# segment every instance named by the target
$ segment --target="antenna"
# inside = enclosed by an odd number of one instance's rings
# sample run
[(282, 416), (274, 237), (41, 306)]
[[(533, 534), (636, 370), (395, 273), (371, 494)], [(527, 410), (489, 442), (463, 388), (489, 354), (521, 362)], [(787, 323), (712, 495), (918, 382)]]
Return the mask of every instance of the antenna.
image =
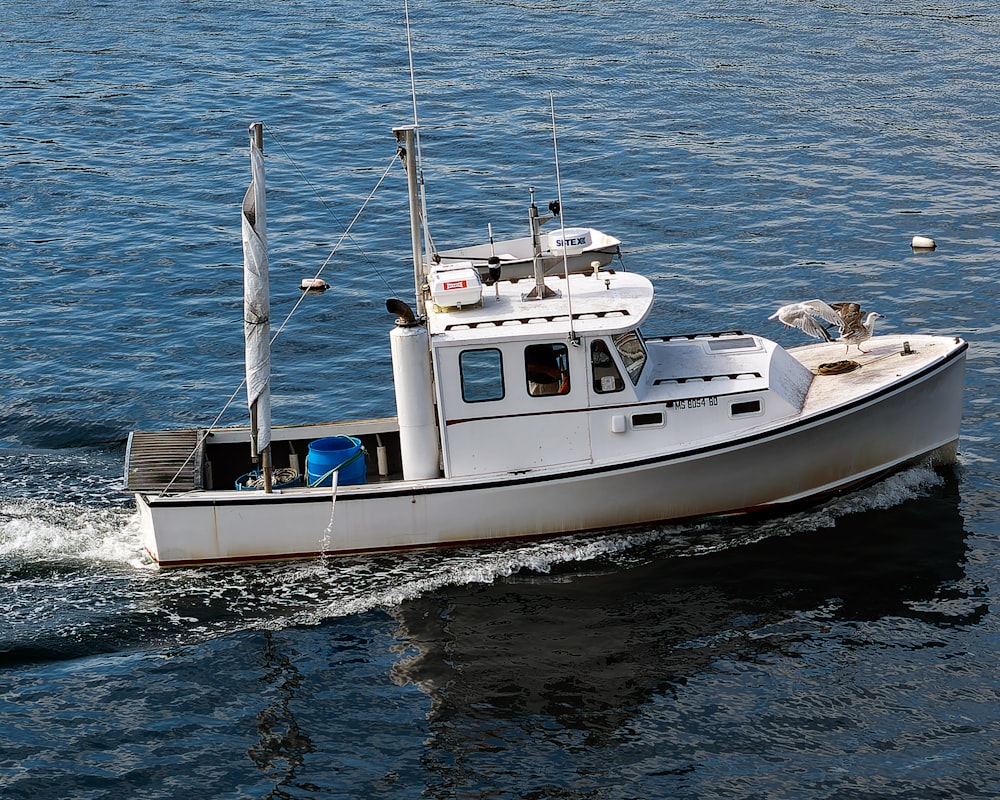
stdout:
[(408, 7), (408, 1), (404, 0), (404, 12), (408, 60), (411, 88), (411, 96), (413, 112), (413, 121), (414, 127), (418, 127), (418, 119), (416, 95), (415, 84), (415, 78), (410, 21)]
[(411, 91), (411, 98), (413, 113), (413, 123), (415, 139), (417, 180), (420, 209), (424, 239), (428, 254), (432, 254), (436, 249), (429, 231), (427, 211), (425, 186), (423, 176), (417, 104), (417, 97), (415, 85), (415, 74), (410, 19), (408, 7), (408, 0), (404, 0), (404, 12)]
[[(556, 178), (558, 211), (560, 233), (565, 237), (564, 206), (562, 200), (561, 184), (558, 149), (556, 124), (554, 108), (554, 96), (550, 91), (550, 106)], [(569, 339), (571, 344), (575, 346), (579, 345), (579, 339), (574, 330), (571, 292), (568, 265), (568, 254), (564, 246), (562, 256), (563, 256), (564, 276), (566, 280), (566, 291), (569, 321)]]

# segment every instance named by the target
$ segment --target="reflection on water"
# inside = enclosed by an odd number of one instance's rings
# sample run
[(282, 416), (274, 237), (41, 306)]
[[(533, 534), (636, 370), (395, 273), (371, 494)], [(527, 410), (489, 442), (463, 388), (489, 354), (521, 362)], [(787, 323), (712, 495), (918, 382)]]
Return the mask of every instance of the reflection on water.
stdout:
[[(82, 746), (99, 739), (120, 781), (135, 787), (160, 786), (167, 772), (189, 774), (203, 796), (225, 796), (238, 786), (249, 796), (320, 796), (350, 785), (358, 796), (488, 797), (495, 786), (526, 786), (520, 797), (636, 797), (793, 796), (772, 783), (728, 785), (731, 769), (754, 777), (763, 755), (777, 777), (821, 760), (830, 769), (865, 729), (877, 732), (860, 774), (876, 774), (893, 747), (910, 760), (922, 745), (904, 736), (885, 741), (915, 701), (968, 697), (981, 668), (966, 646), (987, 613), (986, 587), (971, 585), (966, 573), (967, 541), (954, 474), (918, 470), (812, 511), (766, 522), (718, 522), (687, 531), (673, 527), (632, 535), (370, 559), (317, 561), (249, 569), (118, 572), (112, 585), (95, 564), (89, 581), (133, 596), (119, 601), (107, 594), (105, 617), (83, 616), (74, 631), (56, 625), (74, 618), (71, 608), (32, 610), (22, 601), (17, 632), (5, 631), (6, 723), (26, 763), (57, 753), (67, 761), (48, 784), (21, 778), (4, 789), (15, 798), (89, 787), (106, 778), (106, 762), (76, 763)], [(84, 608), (84, 589), (49, 563), (41, 579), (74, 588), (68, 603)], [(983, 727), (965, 723), (949, 740), (973, 755)], [(635, 791), (567, 788), (619, 786), (622, 775), (638, 775)], [(32, 627), (48, 636), (45, 653), (30, 653)], [(11, 580), (29, 596), (32, 573), (26, 568)], [(41, 723), (49, 735), (43, 743), (31, 734)], [(945, 719), (939, 707), (918, 722)], [(148, 643), (163, 639), (173, 644), (153, 651)], [(97, 716), (81, 716), (79, 708), (102, 709)], [(690, 789), (692, 775), (707, 785)]]
[[(673, 541), (661, 538), (606, 564), (562, 565), (549, 575), (519, 574), (476, 589), (446, 587), (402, 604), (394, 614), (409, 651), (393, 665), (396, 682), (416, 686), (431, 699), (425, 765), (435, 776), (429, 796), (477, 795), (500, 783), (532, 787), (541, 796), (588, 797), (573, 787), (605, 786), (608, 797), (800, 796), (802, 772), (838, 770), (847, 753), (860, 775), (880, 774), (888, 757), (918, 764), (934, 746), (895, 731), (903, 719), (930, 726), (941, 711), (900, 713), (925, 697), (961, 694), (954, 669), (941, 674), (941, 662), (965, 652), (964, 631), (987, 617), (986, 587), (968, 586), (965, 570), (967, 547), (955, 476), (949, 473), (933, 491), (885, 510), (874, 508), (839, 516), (826, 525), (693, 556), (678, 555)], [(974, 748), (984, 726), (970, 723), (960, 745)], [(905, 791), (924, 784), (929, 771), (918, 767)], [(972, 661), (963, 671), (973, 682), (981, 664)], [(622, 775), (635, 776), (635, 786), (621, 786)]]
[(588, 744), (610, 743), (625, 721), (654, 698), (675, 698), (687, 683), (724, 663), (796, 657), (814, 639), (828, 639), (865, 621), (905, 617), (945, 628), (977, 624), (987, 612), (987, 602), (962, 585), (967, 550), (955, 474), (950, 474), (930, 495), (909, 500), (889, 510), (872, 510), (840, 517), (829, 526), (694, 557), (677, 557), (660, 541), (628, 554), (632, 564), (564, 564), (548, 575), (518, 574), (477, 588), (448, 586), (402, 603), (393, 613), (409, 650), (394, 666), (395, 681), (415, 684), (432, 699), (437, 746), (449, 752), (489, 741), (491, 729), (509, 724), (533, 729), (532, 736), (558, 737), (571, 730), (584, 735)]
[(263, 635), (263, 657), (262, 694), (275, 696), (271, 703), (263, 707), (257, 714), (257, 729), (260, 739), (259, 743), (249, 748), (247, 754), (254, 766), (277, 781), (274, 788), (266, 797), (288, 797), (283, 788), (293, 785), (298, 771), (304, 764), (306, 756), (315, 750), (312, 740), (299, 726), (291, 707), (296, 695), (302, 684), (303, 677), (292, 661), (291, 657), (276, 644), (272, 633), (265, 631)]

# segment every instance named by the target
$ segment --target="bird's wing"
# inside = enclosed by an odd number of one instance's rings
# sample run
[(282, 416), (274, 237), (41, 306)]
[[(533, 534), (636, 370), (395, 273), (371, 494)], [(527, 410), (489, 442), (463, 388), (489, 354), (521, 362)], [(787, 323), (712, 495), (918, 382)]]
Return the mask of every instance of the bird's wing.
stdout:
[(806, 314), (803, 314), (796, 323), (797, 327), (801, 328), (805, 333), (815, 338), (822, 339), (829, 342), (831, 338), (826, 328), (813, 317)]
[[(808, 335), (829, 341), (830, 337), (825, 328), (815, 317), (816, 310), (807, 303), (793, 303), (780, 307), (769, 319), (777, 319), (785, 325), (799, 328)], [(821, 301), (809, 301), (813, 302), (823, 302)]]
[(801, 305), (807, 312), (815, 317), (822, 319), (831, 324), (839, 326), (842, 322), (842, 316), (836, 309), (820, 299), (805, 301)]
[(840, 325), (842, 333), (855, 330), (863, 326), (864, 322), (859, 303), (849, 302), (847, 303), (838, 303), (831, 305), (840, 316), (842, 320)]
[(780, 307), (776, 312), (769, 317), (769, 319), (777, 319), (784, 324), (790, 326), (799, 326), (799, 319), (805, 315), (805, 311), (802, 303), (792, 303)]
[(837, 310), (842, 319), (840, 326), (841, 338), (850, 338), (865, 335), (866, 330), (861, 310), (859, 304), (855, 303), (840, 303)]

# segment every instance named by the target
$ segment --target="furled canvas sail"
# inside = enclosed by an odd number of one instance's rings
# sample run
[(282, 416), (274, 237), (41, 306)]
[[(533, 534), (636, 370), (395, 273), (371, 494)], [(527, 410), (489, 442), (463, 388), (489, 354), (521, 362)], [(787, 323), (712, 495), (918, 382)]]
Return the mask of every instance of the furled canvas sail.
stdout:
[(265, 176), (263, 155), (253, 134), (251, 140), (251, 160), (252, 182), (245, 195), (242, 207), (242, 232), (244, 256), (244, 324), (247, 397), (251, 418), (255, 422), (253, 448), (255, 454), (263, 452), (269, 445), (271, 437), (270, 388), (270, 350), (268, 255), (266, 227)]

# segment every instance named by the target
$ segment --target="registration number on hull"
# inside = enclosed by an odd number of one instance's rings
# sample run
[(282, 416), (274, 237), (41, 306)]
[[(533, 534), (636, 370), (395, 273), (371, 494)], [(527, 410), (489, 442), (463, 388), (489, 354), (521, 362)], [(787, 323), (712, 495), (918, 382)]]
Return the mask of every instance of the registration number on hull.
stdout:
[(684, 410), (701, 408), (720, 405), (718, 396), (711, 396), (709, 397), (692, 398), (688, 399), (671, 401), (667, 406), (674, 409)]

